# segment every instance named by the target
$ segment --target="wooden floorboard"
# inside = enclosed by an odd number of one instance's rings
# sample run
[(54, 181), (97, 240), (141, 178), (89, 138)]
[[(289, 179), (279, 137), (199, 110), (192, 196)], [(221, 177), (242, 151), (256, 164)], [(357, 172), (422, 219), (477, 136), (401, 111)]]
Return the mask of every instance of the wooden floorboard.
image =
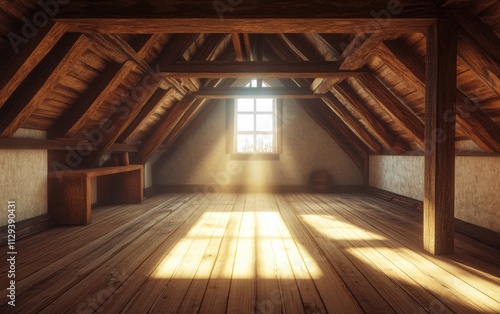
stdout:
[[(142, 204), (110, 206), (93, 209), (93, 223), (86, 226), (56, 227), (20, 240), (16, 244), (18, 254), (16, 264), (16, 308), (8, 306), (6, 294), (0, 295), (0, 313), (280, 313), (500, 313), (500, 250), (458, 233), (455, 237), (455, 254), (450, 256), (432, 256), (422, 249), (422, 215), (368, 195), (357, 194), (166, 194), (146, 199)], [(7, 283), (7, 265), (2, 262), (0, 270), (3, 285)]]

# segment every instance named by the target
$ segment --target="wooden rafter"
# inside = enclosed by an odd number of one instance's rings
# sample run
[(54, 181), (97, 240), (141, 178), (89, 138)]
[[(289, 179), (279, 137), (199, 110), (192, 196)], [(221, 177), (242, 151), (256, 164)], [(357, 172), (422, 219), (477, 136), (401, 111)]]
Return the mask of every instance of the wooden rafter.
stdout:
[(64, 29), (61, 25), (51, 22), (39, 30), (36, 36), (20, 47), (18, 53), (13, 49), (9, 49), (0, 55), (0, 67), (2, 70), (2, 75), (0, 75), (0, 107), (4, 106), (3, 105), (16, 89), (28, 75), (36, 66), (49, 52), (58, 41), (64, 33)]
[(224, 41), (230, 35), (224, 34), (207, 34), (206, 39), (202, 46), (198, 48), (195, 54), (192, 58), (193, 61), (213, 61), (216, 56), (216, 52), (218, 48), (222, 45)]
[(458, 55), (471, 70), (491, 89), (500, 96), (500, 59), (499, 55), (500, 47), (500, 39), (489, 26), (483, 23), (480, 19), (470, 12), (465, 10), (458, 11), (452, 13), (459, 25), (458, 44)]
[(382, 149), (381, 145), (374, 138), (344, 106), (333, 94), (329, 93), (322, 97), (323, 100), (348, 127), (373, 153), (380, 153)]
[(132, 158), (132, 163), (137, 164), (142, 164), (146, 163), (157, 149), (173, 130), (175, 126), (181, 119), (188, 109), (192, 106), (199, 106), (205, 100), (195, 99), (187, 95), (181, 100), (172, 106), (168, 113), (167, 117), (163, 119), (151, 135), (146, 138), (138, 154)]
[(420, 119), (403, 103), (381, 82), (373, 75), (365, 75), (357, 78), (357, 80), (365, 90), (377, 100), (380, 105), (399, 127), (405, 131), (420, 147), (424, 148), (424, 125)]
[[(98, 150), (85, 158), (83, 166), (90, 168), (98, 166), (102, 157), (105, 153), (117, 140), (120, 135), (136, 117), (152, 96), (159, 86), (159, 82), (149, 75), (146, 75), (130, 92), (128, 96), (109, 118), (99, 131), (102, 138), (97, 141)], [(141, 90), (140, 96), (137, 96), (136, 89)]]
[[(487, 152), (500, 152), (500, 127), (490, 118), (472, 101), (463, 93), (458, 88), (456, 92), (457, 96), (456, 108), (457, 114), (457, 122), (467, 134), (471, 140), (475, 142), (480, 148)], [(404, 45), (398, 41), (388, 41), (384, 43), (385, 48), (378, 54), (388, 61), (393, 60), (397, 64), (387, 64), (396, 68), (399, 74), (405, 77), (406, 81), (421, 92), (425, 92), (425, 65), (421, 57), (409, 49), (404, 48)]]
[(330, 77), (353, 77), (367, 72), (365, 71), (346, 71), (338, 69), (338, 64), (334, 62), (300, 62), (302, 63), (284, 61), (280, 62), (263, 61), (247, 62), (215, 61), (210, 62), (197, 61), (179, 62), (160, 69), (159, 75), (166, 77), (173, 77), (218, 78), (290, 78), (288, 77), (299, 78)]
[(139, 130), (139, 128), (159, 107), (163, 105), (164, 100), (169, 96), (170, 92), (159, 88), (147, 102), (139, 113), (133, 121), (129, 124), (125, 130), (120, 136), (117, 141), (120, 143), (126, 143), (136, 135)]
[(243, 43), (242, 42), (239, 33), (232, 33), (232, 41), (237, 61), (243, 61), (245, 60)]
[(181, 57), (186, 51), (196, 40), (200, 34), (194, 33), (188, 34), (176, 34), (171, 37), (170, 38), (159, 57), (159, 65), (160, 69), (166, 68), (173, 63), (183, 58)]
[(136, 66), (130, 61), (122, 65), (116, 64), (109, 66), (95, 81), (81, 97), (78, 101), (78, 105), (65, 113), (62, 118), (49, 129), (48, 134), (50, 138), (54, 138), (71, 137), (82, 128), (88, 118), (90, 118), (109, 95), (112, 92), (119, 86), (132, 70)]
[[(304, 60), (311, 61), (324, 61), (323, 56), (317, 50), (315, 46), (311, 44), (303, 34), (282, 34), (281, 36), (287, 44), (289, 48), (293, 50), (295, 54)], [(331, 61), (330, 59), (325, 61)]]
[(67, 74), (69, 70), (74, 64), (74, 60), (84, 52), (88, 47), (88, 42), (85, 37), (79, 34), (70, 33), (62, 36), (58, 42), (23, 81), (0, 109), (0, 137), (11, 137), (21, 125), (41, 103), (46, 97), (48, 92), (54, 88), (62, 77)]
[(367, 108), (363, 101), (356, 93), (353, 88), (346, 82), (342, 82), (333, 86), (333, 89), (348, 102), (351, 107), (360, 115), (362, 120), (364, 120), (367, 128), (374, 137), (391, 151), (398, 154), (409, 150), (412, 148), (406, 143), (401, 141), (392, 131), (387, 128), (371, 110)]

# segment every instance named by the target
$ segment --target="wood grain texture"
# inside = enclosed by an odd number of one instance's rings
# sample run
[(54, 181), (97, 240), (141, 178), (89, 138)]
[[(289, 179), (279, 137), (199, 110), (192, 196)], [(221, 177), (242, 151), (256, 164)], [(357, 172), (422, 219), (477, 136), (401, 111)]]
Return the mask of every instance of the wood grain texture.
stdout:
[[(498, 152), (500, 139), (499, 140), (500, 127), (486, 115), (479, 105), (471, 100), (461, 91), (456, 89), (457, 98), (455, 108), (457, 115), (457, 122), (461, 127), (474, 142), (486, 152)], [(385, 56), (383, 60), (390, 60), (393, 55), (391, 66), (397, 68), (406, 81), (420, 91), (424, 93), (425, 85), (425, 64), (420, 57), (409, 49), (405, 49), (401, 42), (393, 41), (386, 41), (380, 53), (385, 55), (390, 53), (390, 56)]]
[(404, 104), (376, 78), (371, 75), (357, 77), (357, 81), (362, 85), (365, 90), (373, 96), (392, 118), (397, 124), (401, 128), (412, 137), (412, 139), (422, 147), (424, 147), (424, 125), (420, 119)]
[(300, 63), (294, 62), (272, 62), (268, 61), (258, 62), (239, 62), (217, 61), (208, 62), (196, 61), (175, 63), (165, 67), (161, 67), (159, 75), (166, 77), (173, 77), (178, 78), (182, 77), (201, 78), (244, 78), (249, 79), (257, 77), (260, 78), (303, 78), (326, 77), (349, 77), (359, 75), (366, 72), (362, 70), (352, 71), (338, 69), (338, 64), (334, 62), (304, 62)]
[(321, 98), (330, 108), (348, 127), (352, 132), (356, 134), (359, 139), (369, 148), (371, 152), (376, 153), (382, 151), (382, 147), (377, 141), (360, 123), (344, 106), (333, 94), (330, 93)]
[(0, 107), (2, 107), (7, 100), (22, 82), (58, 41), (64, 33), (64, 26), (51, 22), (43, 28), (39, 30), (38, 34), (26, 44), (22, 45), (17, 54), (13, 49), (9, 49), (3, 52), (0, 58), (0, 67), (3, 73), (0, 77)]
[(439, 255), (446, 254), (454, 254), (454, 200), (455, 160), (454, 155), (455, 149), (454, 106), (456, 99), (456, 67), (457, 35), (454, 20), (440, 20), (429, 28), (427, 35), (426, 100), (425, 125), (425, 154), (424, 195), (423, 236), (424, 248), (431, 253)]
[(71, 137), (81, 129), (85, 123), (87, 119), (91, 118), (100, 105), (104, 102), (108, 95), (116, 89), (130, 73), (134, 67), (129, 61), (123, 64), (113, 64), (108, 67), (81, 97), (76, 107), (69, 111), (55, 124), (48, 130), (49, 137), (54, 138)]
[(375, 114), (364, 105), (363, 101), (358, 97), (356, 93), (346, 82), (343, 82), (334, 86), (333, 89), (345, 99), (353, 109), (353, 110), (359, 114), (365, 122), (365, 124), (372, 135), (388, 149), (396, 153), (401, 153), (410, 149), (409, 145), (397, 138), (397, 136), (386, 126), (379, 119)]
[[(94, 211), (91, 224), (74, 228), (54, 228), (19, 241), (17, 245), (24, 253), (17, 265), (17, 274), (25, 279), (17, 283), (18, 310), (23, 311), (52, 312), (88, 310), (110, 313), (124, 312), (161, 311), (160, 305), (166, 297), (173, 312), (228, 313), (228, 302), (235, 308), (250, 304), (261, 311), (286, 309), (287, 313), (334, 312), (377, 312), (434, 311), (436, 304), (446, 313), (497, 312), (500, 306), (499, 271), (499, 250), (461, 234), (456, 235), (457, 251), (453, 257), (428, 255), (421, 247), (421, 214), (370, 196), (359, 194), (320, 195), (316, 194), (189, 194), (171, 193), (147, 199), (141, 204), (100, 207)], [(4, 295), (0, 301), (0, 311), (9, 311)], [(0, 277), (7, 274), (8, 266), (5, 262), (0, 268)]]
[(45, 98), (47, 94), (69, 70), (73, 65), (74, 59), (83, 53), (87, 48), (87, 41), (82, 35), (76, 34), (67, 34), (62, 36), (58, 42), (16, 89), (7, 101), (0, 109), (0, 137), (9, 137), (13, 135), (21, 125)]

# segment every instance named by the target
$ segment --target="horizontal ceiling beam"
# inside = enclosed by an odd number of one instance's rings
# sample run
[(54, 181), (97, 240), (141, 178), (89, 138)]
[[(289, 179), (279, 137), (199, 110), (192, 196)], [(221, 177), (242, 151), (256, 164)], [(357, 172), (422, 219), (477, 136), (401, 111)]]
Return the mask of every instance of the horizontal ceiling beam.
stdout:
[(263, 98), (268, 97), (288, 99), (297, 99), (320, 98), (324, 95), (312, 93), (309, 89), (298, 88), (280, 87), (259, 88), (233, 87), (231, 88), (223, 88), (203, 89), (193, 94), (193, 97), (198, 98), (216, 99), (245, 98)]
[(237, 62), (215, 61), (211, 62), (193, 61), (188, 62), (180, 62), (164, 67), (160, 68), (159, 76), (175, 78), (187, 77), (196, 78), (297, 78), (334, 77), (351, 77), (363, 74), (368, 72), (362, 70), (351, 71), (349, 70), (339, 70), (338, 63), (334, 62), (273, 62), (269, 61), (257, 62)]
[[(0, 138), (0, 150), (31, 150), (35, 149), (55, 151), (97, 151), (97, 147), (91, 145), (90, 142), (82, 140), (53, 140), (37, 139), (15, 138)], [(139, 148), (137, 145), (121, 144), (113, 144), (108, 150), (108, 152), (114, 151), (115, 152), (138, 152)]]

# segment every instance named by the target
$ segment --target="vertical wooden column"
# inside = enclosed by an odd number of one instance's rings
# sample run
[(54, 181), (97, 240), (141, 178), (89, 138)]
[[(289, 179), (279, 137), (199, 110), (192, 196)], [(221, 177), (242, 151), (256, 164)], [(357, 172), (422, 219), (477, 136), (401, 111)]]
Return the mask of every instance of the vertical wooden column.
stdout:
[(424, 238), (424, 249), (433, 254), (440, 255), (453, 254), (454, 248), (454, 188), (455, 166), (455, 116), (454, 105), (456, 101), (456, 64), (457, 38), (455, 21), (447, 19), (440, 19), (430, 27), (427, 36), (426, 94), (425, 129), (425, 166), (424, 189), (424, 216), (423, 220)]

